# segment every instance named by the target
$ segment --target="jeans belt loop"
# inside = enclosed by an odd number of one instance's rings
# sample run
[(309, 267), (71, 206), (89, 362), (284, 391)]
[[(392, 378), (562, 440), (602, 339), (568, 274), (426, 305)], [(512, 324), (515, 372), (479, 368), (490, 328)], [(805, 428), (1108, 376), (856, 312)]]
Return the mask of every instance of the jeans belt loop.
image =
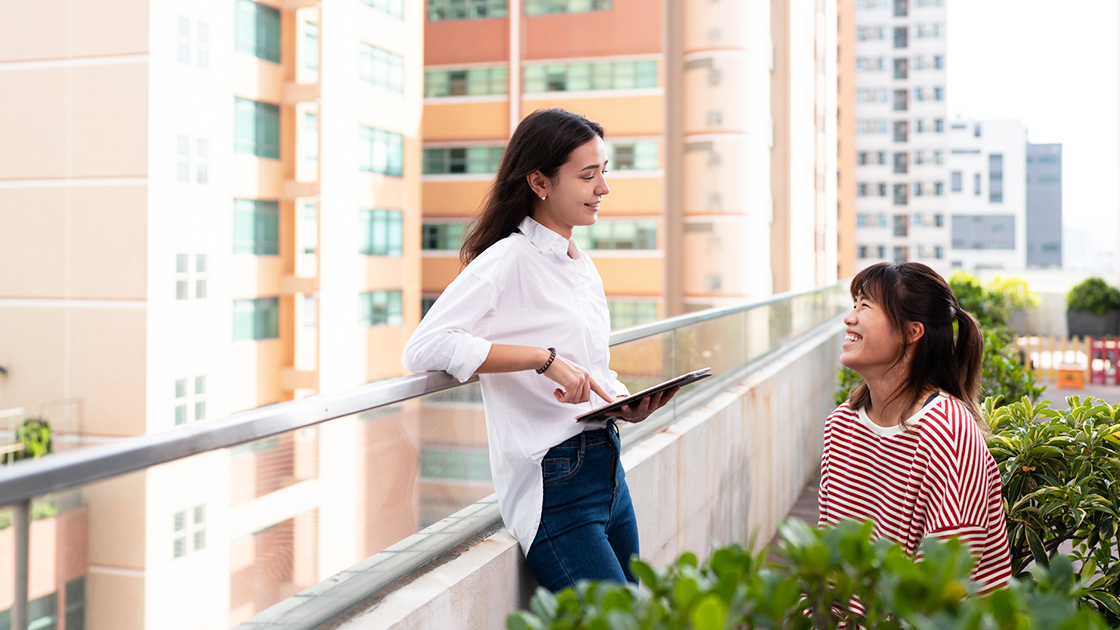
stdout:
[(579, 457), (581, 460), (584, 456), (586, 447), (586, 439), (587, 437), (585, 432), (580, 432), (580, 444)]

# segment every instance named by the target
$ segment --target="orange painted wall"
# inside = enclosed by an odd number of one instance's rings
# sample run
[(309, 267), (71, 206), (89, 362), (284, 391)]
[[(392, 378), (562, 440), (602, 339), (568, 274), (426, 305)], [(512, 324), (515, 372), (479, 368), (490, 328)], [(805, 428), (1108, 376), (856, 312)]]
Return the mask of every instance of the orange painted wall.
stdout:
[(663, 188), (663, 181), (662, 177), (638, 178), (613, 178), (608, 172), (607, 181), (611, 191), (603, 200), (601, 213), (604, 217), (627, 216), (659, 216), (662, 212), (664, 203)]
[(664, 266), (662, 258), (603, 258), (591, 256), (603, 280), (605, 293), (609, 296), (615, 295), (659, 297), (662, 293)]
[(423, 211), (424, 217), (474, 217), (492, 181), (488, 180), (440, 181), (426, 181), (422, 183)]
[(604, 127), (607, 137), (627, 135), (658, 135), (662, 133), (663, 125), (663, 97), (658, 95), (578, 98), (566, 98), (559, 93), (544, 95), (533, 95), (533, 99), (524, 99), (522, 111), (526, 116), (536, 110), (552, 107), (559, 107), (583, 114)]
[(426, 294), (437, 294), (442, 292), (458, 274), (462, 268), (457, 256), (442, 257), (427, 256), (423, 258), (422, 291)]
[(425, 104), (422, 127), (424, 140), (431, 142), (465, 140), (500, 140), (504, 142), (509, 135), (509, 104), (507, 100), (485, 102), (431, 103)]
[(507, 18), (493, 18), (472, 20), (452, 20), (441, 22), (426, 22), (424, 37), (424, 65), (435, 65), (490, 62), (507, 62), (509, 57), (509, 27)]
[(661, 3), (656, 0), (613, 0), (611, 11), (595, 11), (580, 13), (531, 16), (526, 19), (526, 59), (542, 59), (660, 53), (661, 49)]

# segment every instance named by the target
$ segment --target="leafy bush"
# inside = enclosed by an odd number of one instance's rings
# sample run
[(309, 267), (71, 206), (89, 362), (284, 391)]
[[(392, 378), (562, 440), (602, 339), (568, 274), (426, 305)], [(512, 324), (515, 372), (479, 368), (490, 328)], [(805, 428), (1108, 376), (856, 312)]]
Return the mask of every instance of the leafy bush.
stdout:
[[(736, 545), (716, 550), (702, 566), (693, 553), (686, 553), (663, 572), (635, 559), (631, 567), (649, 591), (618, 583), (584, 581), (555, 595), (541, 588), (532, 598), (529, 611), (513, 612), (507, 619), (508, 630), (649, 629), (684, 630), (762, 629), (833, 629), (839, 627), (846, 611), (867, 629), (1045, 628), (1094, 629), (1105, 627), (1097, 612), (1077, 607), (1080, 584), (1067, 557), (1057, 555), (1047, 567), (1037, 567), (1032, 580), (1015, 583), (986, 597), (975, 597), (968, 579), (972, 558), (960, 542), (927, 540), (922, 546), (923, 560), (918, 564), (899, 546), (886, 540), (871, 541), (872, 525), (848, 521), (820, 530), (793, 519), (779, 527), (783, 541), (778, 552), (782, 565), (766, 565), (764, 551), (753, 555)], [(850, 610), (855, 596), (867, 614), (859, 615)]]
[(48, 420), (41, 418), (26, 418), (17, 430), (15, 439), (23, 445), (22, 450), (6, 453), (3, 457), (3, 463), (8, 463), (25, 459), (31, 459), (52, 453), (52, 433)]
[(996, 276), (988, 285), (987, 291), (1001, 296), (1006, 305), (1013, 310), (1031, 308), (1039, 305), (1038, 295), (1030, 289), (1028, 283), (1021, 278)]
[(1037, 383), (1031, 370), (1020, 361), (1018, 350), (1015, 345), (1006, 343), (1000, 335), (994, 332), (983, 331), (984, 353), (981, 369), (981, 398), (995, 397), (1000, 401), (1014, 401), (1026, 396), (1033, 400), (1037, 399), (1045, 390), (1046, 386)]
[(837, 407), (848, 399), (851, 389), (863, 382), (859, 374), (847, 367), (841, 366), (839, 369), (839, 388), (834, 394), (834, 402)]
[(1000, 469), (1014, 574), (1021, 574), (1031, 564), (1052, 565), (1061, 545), (1071, 545), (1073, 557), (1081, 563), (1080, 577), (1088, 582), (1083, 601), (1105, 615), (1111, 627), (1120, 627), (1120, 512), (1120, 405), (1109, 406), (1102, 401), (1069, 397), (1070, 410), (1054, 411), (1046, 401), (1033, 405), (1026, 399), (998, 408), (994, 399), (985, 400), (984, 411), (991, 433), (987, 444)]
[(1087, 311), (1097, 315), (1103, 315), (1109, 311), (1120, 310), (1120, 291), (1106, 283), (1101, 277), (1090, 277), (1071, 288), (1067, 295), (1067, 306), (1070, 311)]

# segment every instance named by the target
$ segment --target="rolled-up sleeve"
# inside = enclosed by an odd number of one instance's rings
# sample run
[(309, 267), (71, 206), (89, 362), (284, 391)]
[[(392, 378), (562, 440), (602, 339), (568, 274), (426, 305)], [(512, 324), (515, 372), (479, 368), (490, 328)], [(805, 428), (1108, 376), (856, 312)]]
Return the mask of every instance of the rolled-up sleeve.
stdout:
[(458, 276), (439, 297), (417, 327), (407, 343), (401, 360), (405, 368), (412, 372), (431, 371), (446, 371), (461, 382), (468, 380), (487, 358), (492, 343), (476, 335), (480, 322), (492, 309), (496, 294), (490, 282), (466, 271)]

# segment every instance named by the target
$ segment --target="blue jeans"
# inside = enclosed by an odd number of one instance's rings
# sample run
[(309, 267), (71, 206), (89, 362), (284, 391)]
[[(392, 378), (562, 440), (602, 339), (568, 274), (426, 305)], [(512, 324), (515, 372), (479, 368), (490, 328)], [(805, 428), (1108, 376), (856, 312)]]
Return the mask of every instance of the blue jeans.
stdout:
[(528, 563), (539, 584), (554, 592), (573, 586), (582, 579), (638, 582), (629, 570), (629, 559), (639, 551), (637, 523), (623, 469), (619, 460), (620, 444), (617, 429), (613, 424), (604, 429), (583, 432), (550, 449), (543, 460), (544, 492), (542, 515), (537, 534), (527, 556)]

